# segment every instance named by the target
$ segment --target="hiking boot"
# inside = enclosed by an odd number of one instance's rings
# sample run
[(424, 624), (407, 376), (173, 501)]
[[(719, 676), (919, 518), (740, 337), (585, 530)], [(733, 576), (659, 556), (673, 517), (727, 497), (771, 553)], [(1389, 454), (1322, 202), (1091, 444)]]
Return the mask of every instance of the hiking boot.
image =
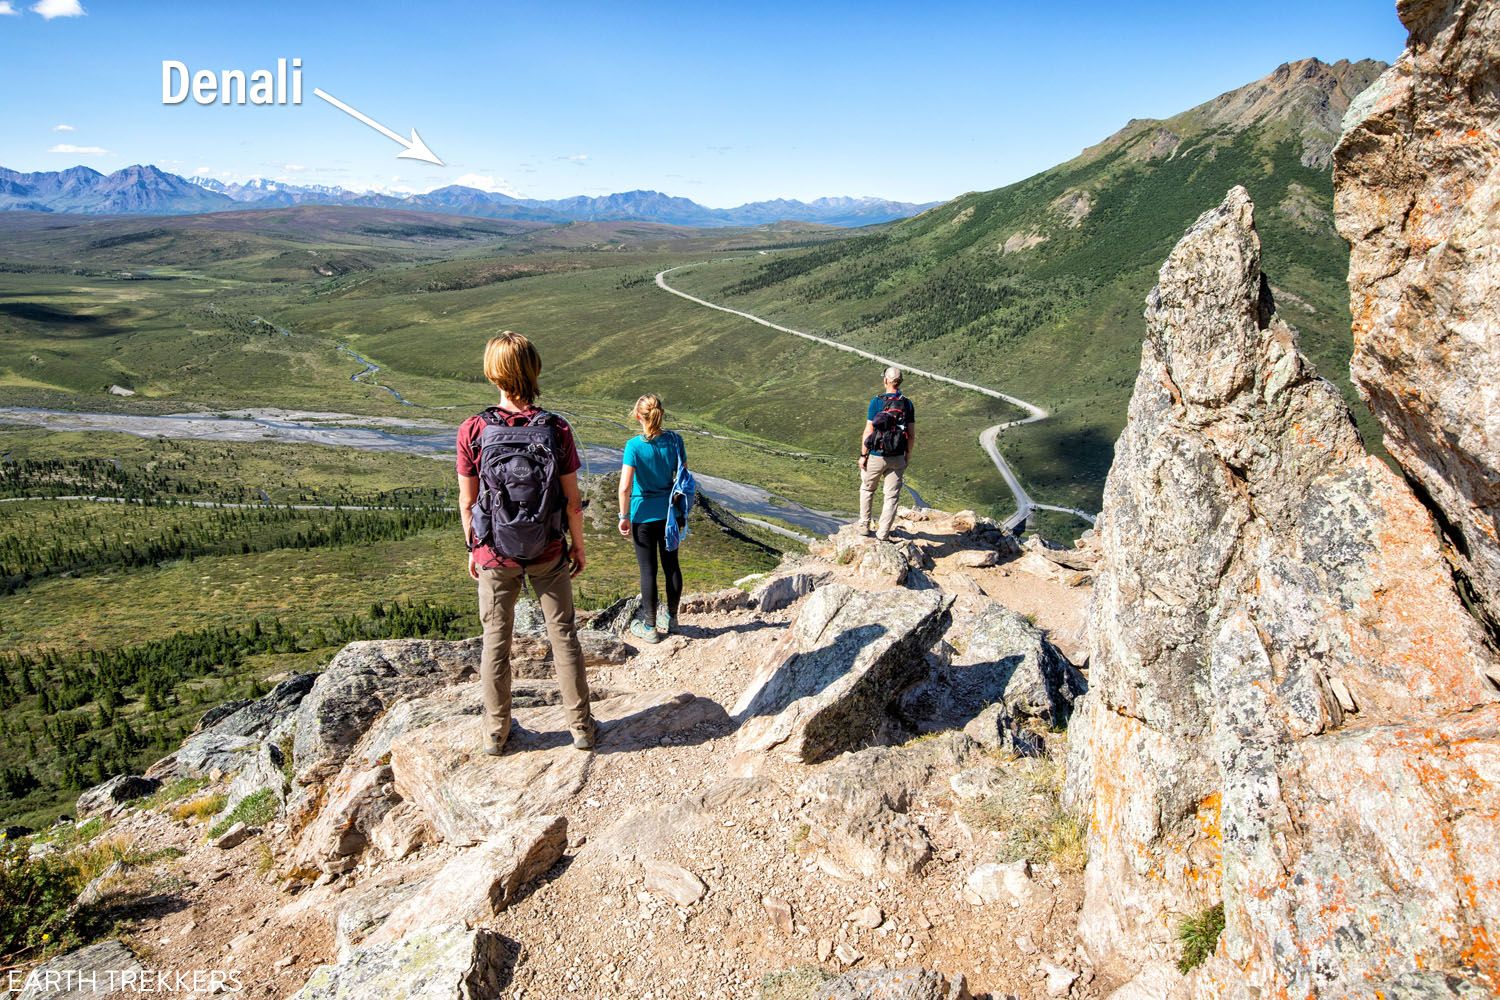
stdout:
[(590, 718), (586, 729), (579, 731), (574, 731), (572, 738), (573, 745), (575, 749), (586, 751), (592, 751), (595, 747), (599, 730), (599, 726), (597, 720)]
[(493, 738), (487, 738), (484, 743), (483, 749), (483, 753), (492, 756), (501, 756), (504, 751), (506, 740), (500, 740)]
[(659, 643), (659, 636), (655, 627), (637, 619), (632, 621), (629, 631), (630, 636), (650, 644)]
[(674, 634), (679, 633), (678, 620), (676, 615), (669, 612), (666, 607), (662, 606), (658, 608), (656, 619), (656, 629), (659, 633)]

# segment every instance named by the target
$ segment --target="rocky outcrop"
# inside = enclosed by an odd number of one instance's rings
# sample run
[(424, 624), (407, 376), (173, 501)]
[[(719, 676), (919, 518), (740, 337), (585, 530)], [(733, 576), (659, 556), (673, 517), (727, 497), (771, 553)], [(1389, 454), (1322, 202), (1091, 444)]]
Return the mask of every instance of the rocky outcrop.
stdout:
[(860, 591), (838, 583), (815, 590), (803, 603), (791, 627), (765, 660), (731, 712), (739, 721), (738, 746), (743, 752), (774, 748), (796, 760), (815, 762), (876, 741), (889, 720), (888, 706), (895, 696), (925, 673), (924, 654), (947, 623), (947, 610), (952, 598), (937, 592), (901, 592), (893, 599), (880, 592)]
[(337, 773), (349, 751), (364, 736), (377, 716), (398, 699), (414, 697), (478, 674), (480, 641), (438, 642), (415, 640), (383, 640), (351, 643), (334, 657), (299, 704), (296, 718), (293, 754), (296, 781), (303, 786), (323, 781)]
[(1216, 954), (1185, 987), (1219, 997), (1365, 995), (1414, 974), (1496, 988), (1500, 973), (1488, 944), (1500, 935), (1500, 768), (1500, 708), (1484, 634), (1453, 588), (1430, 514), (1387, 467), (1365, 453), (1341, 397), (1298, 352), (1295, 332), (1275, 316), (1247, 194), (1238, 187), (1194, 225), (1170, 255), (1148, 300), (1141, 369), (1107, 486), (1098, 535), (1101, 553), (1091, 619), (1091, 689), (1073, 719), (1068, 796), (1089, 819), (1089, 860), (1080, 933), (1086, 948), (1110, 975), (1126, 978), (1148, 961), (1175, 961), (1178, 924), (1222, 901), (1227, 923)]
[(356, 949), (345, 963), (324, 966), (315, 971), (293, 1000), (342, 1000), (355, 997), (400, 997), (414, 1000), (484, 1000), (495, 996), (510, 982), (515, 951), (504, 937), (487, 929), (467, 929), (458, 923), (419, 930), (393, 943)]
[(119, 775), (91, 788), (80, 794), (75, 806), (75, 815), (80, 820), (99, 813), (107, 812), (124, 803), (150, 794), (160, 787), (161, 781), (136, 775)]
[[(538, 708), (526, 717), (526, 728), (513, 728), (504, 757), (494, 758), (481, 753), (481, 730), (477, 710), (480, 698), (476, 684), (433, 695), (435, 711), (445, 719), (397, 738), (390, 747), (395, 792), (423, 812), (443, 841), (457, 846), (477, 843), (501, 832), (510, 822), (523, 817), (558, 814), (579, 791), (588, 775), (593, 756), (572, 749), (565, 712), (559, 707)], [(621, 695), (593, 702), (593, 712), (601, 724), (598, 753), (613, 753), (675, 740), (699, 740), (723, 733), (729, 723), (722, 708), (710, 700), (689, 695), (658, 692)]]
[[(60, 955), (41, 965), (24, 978), (17, 976), (12, 982), (23, 985), (17, 994), (17, 1000), (40, 1000), (64, 996), (127, 995), (131, 979), (138, 983), (147, 972), (134, 953), (122, 941), (110, 939)], [(220, 984), (226, 981), (221, 973)]]
[(963, 727), (994, 705), (994, 712), (1017, 724), (1035, 718), (1048, 727), (1061, 726), (1070, 714), (1073, 700), (1086, 689), (1086, 682), (1054, 645), (1027, 619), (993, 600), (965, 595), (954, 600), (951, 612), (952, 624), (943, 636), (930, 675), (902, 693), (897, 712), (919, 734)]
[(1474, 604), (1494, 635), (1500, 635), (1500, 385), (1500, 152), (1500, 59), (1500, 12), (1490, 0), (1431, 0), (1397, 5), (1412, 38), (1399, 61), (1351, 106), (1336, 153), (1336, 225), (1351, 245), (1350, 289), (1355, 349), (1350, 369), (1356, 386), (1383, 427), (1385, 447), (1426, 497), (1444, 534), (1445, 552), (1472, 591)]
[(970, 995), (963, 975), (950, 978), (930, 969), (906, 968), (890, 970), (859, 970), (848, 973), (821, 986), (813, 995), (814, 1000), (969, 1000)]
[(801, 815), (809, 830), (798, 850), (814, 855), (823, 871), (846, 881), (856, 876), (875, 877), (885, 874), (915, 875), (931, 857), (932, 845), (920, 825), (908, 814), (911, 804), (911, 789), (924, 783), (934, 768), (924, 752), (902, 748), (874, 747), (842, 756), (799, 789), (809, 804)]
[(478, 845), (459, 851), (416, 892), (400, 902), (364, 944), (371, 947), (398, 941), (412, 932), (456, 919), (472, 925), (488, 919), (515, 902), (521, 887), (542, 875), (556, 863), (567, 847), (567, 818), (560, 816), (537, 816), (513, 822)]

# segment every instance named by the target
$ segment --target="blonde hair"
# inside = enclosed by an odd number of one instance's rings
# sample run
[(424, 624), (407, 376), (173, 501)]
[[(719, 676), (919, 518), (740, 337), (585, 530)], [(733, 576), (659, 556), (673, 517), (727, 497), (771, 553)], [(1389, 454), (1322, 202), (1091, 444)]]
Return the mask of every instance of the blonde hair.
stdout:
[(653, 440), (661, 434), (664, 414), (663, 405), (659, 396), (649, 392), (638, 399), (632, 411), (632, 418), (644, 422), (645, 436), (647, 440)]
[(540, 395), (538, 381), (541, 368), (541, 360), (535, 347), (524, 335), (510, 331), (504, 331), (488, 341), (484, 355), (484, 373), (486, 378), (511, 399), (530, 403)]

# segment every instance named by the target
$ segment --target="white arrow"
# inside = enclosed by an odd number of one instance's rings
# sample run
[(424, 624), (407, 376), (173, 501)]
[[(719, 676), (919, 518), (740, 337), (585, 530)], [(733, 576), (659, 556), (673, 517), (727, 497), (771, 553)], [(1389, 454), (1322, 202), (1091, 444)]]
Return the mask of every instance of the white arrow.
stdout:
[(407, 158), (424, 161), (440, 166), (445, 164), (428, 147), (413, 127), (409, 140), (341, 101), (319, 88), (314, 88), (314, 94), (339, 109), (405, 147), (403, 153), (397, 154), (398, 158)]

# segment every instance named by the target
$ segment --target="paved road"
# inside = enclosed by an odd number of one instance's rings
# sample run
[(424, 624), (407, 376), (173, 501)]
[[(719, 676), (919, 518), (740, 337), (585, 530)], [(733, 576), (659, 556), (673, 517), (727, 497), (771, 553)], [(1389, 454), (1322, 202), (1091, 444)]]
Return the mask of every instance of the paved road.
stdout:
[(1028, 494), (998, 449), (998, 433), (1006, 428), (1042, 421), (1048, 417), (1047, 411), (1027, 401), (991, 388), (928, 371), (833, 340), (781, 325), (744, 311), (711, 302), (672, 287), (666, 282), (666, 276), (673, 271), (710, 262), (706, 261), (664, 269), (655, 275), (655, 282), (662, 290), (702, 306), (737, 316), (763, 326), (873, 361), (887, 367), (898, 367), (907, 373), (1005, 401), (1027, 411), (1027, 417), (986, 428), (979, 436), (981, 446), (997, 468), (1014, 498), (1017, 509), (1004, 523), (1012, 530), (1026, 519), (1035, 508), (1075, 514), (1093, 525), (1094, 517), (1080, 510), (1037, 503)]

